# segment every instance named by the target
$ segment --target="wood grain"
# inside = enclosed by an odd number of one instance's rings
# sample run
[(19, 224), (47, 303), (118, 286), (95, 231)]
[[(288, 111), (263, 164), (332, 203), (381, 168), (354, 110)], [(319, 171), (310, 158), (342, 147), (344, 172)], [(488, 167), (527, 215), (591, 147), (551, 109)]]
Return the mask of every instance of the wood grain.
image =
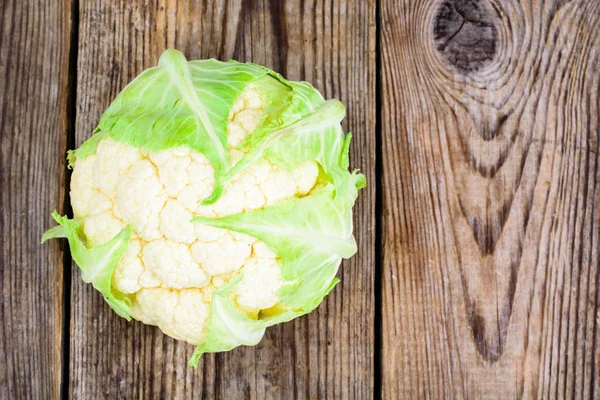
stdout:
[(68, 2), (55, 5), (40, 1), (22, 2), (9, 0), (0, 2), (0, 200), (2, 210), (0, 214), (0, 282), (2, 289), (0, 296), (0, 358), (0, 399), (50, 399), (59, 397), (61, 384), (62, 294), (64, 264), (58, 241), (40, 246), (40, 240), (43, 232), (54, 225), (49, 213), (55, 208), (60, 209), (64, 201), (65, 167), (63, 160), (67, 148), (68, 116), (70, 29), (71, 10)]
[[(226, 354), (204, 356), (198, 369), (189, 368), (186, 363), (194, 347), (169, 339), (156, 328), (120, 319), (105, 305), (100, 295), (82, 282), (78, 271), (73, 268), (71, 335), (71, 396), (75, 398), (325, 398), (371, 398), (373, 389), (374, 305), (374, 185), (370, 185), (361, 195), (356, 212), (355, 227), (359, 244), (358, 255), (343, 265), (340, 275), (343, 282), (312, 315), (269, 330), (257, 348), (239, 348)], [(162, 50), (171, 47), (182, 50), (188, 58), (217, 58), (256, 62), (273, 68), (290, 79), (311, 81), (328, 98), (340, 98), (349, 109), (345, 127), (354, 132), (351, 165), (363, 170), (370, 182), (374, 182), (375, 126), (375, 22), (374, 1), (174, 1), (118, 1), (82, 0), (80, 6), (76, 139), (77, 146), (90, 136), (102, 112), (125, 85), (145, 68), (155, 65)]]
[(600, 397), (599, 275), (600, 265), (600, 180), (598, 142), (600, 131), (600, 1), (539, 1), (451, 0), (381, 1), (383, 169), (383, 338), (382, 385), (384, 398), (556, 398), (591, 399)]

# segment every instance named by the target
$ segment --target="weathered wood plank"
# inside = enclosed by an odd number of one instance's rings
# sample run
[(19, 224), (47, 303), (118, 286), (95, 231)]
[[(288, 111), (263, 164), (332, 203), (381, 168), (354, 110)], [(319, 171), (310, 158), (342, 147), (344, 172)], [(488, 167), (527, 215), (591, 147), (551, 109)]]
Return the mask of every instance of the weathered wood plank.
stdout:
[(383, 134), (384, 242), (383, 281), (383, 398), (561, 398), (588, 399), (600, 397), (600, 340), (598, 327), (600, 250), (599, 92), (600, 78), (600, 3), (596, 1), (537, 1), (503, 2), (477, 0), (409, 1), (382, 0)]
[[(190, 398), (194, 397), (217, 398), (371, 398), (373, 389), (374, 303), (373, 285), (374, 269), (374, 184), (361, 193), (356, 213), (356, 229), (359, 246), (358, 256), (343, 265), (340, 275), (342, 282), (314, 314), (269, 330), (257, 348), (240, 348), (226, 354), (204, 356), (197, 371), (185, 364), (194, 347), (169, 339), (155, 328), (136, 322), (128, 323), (111, 312), (98, 294), (88, 285), (81, 284), (79, 273), (75, 269), (72, 286), (71, 395), (76, 398)], [(375, 63), (374, 1), (196, 1), (102, 1), (82, 0), (80, 10), (80, 32), (78, 68), (77, 145), (81, 144), (92, 132), (102, 112), (125, 85), (145, 68), (155, 65), (161, 52), (168, 47), (180, 49), (190, 58), (215, 58), (255, 62), (269, 66), (290, 78), (308, 80), (317, 86), (327, 98), (338, 97), (348, 106), (348, 116), (344, 127), (353, 131), (352, 166), (362, 169), (370, 182), (374, 183)]]
[(44, 231), (54, 225), (49, 213), (55, 208), (60, 209), (64, 201), (65, 165), (63, 161), (67, 146), (68, 126), (68, 86), (70, 38), (70, 2), (53, 3), (40, 1), (24, 2), (0, 1), (0, 182), (0, 238), (0, 281), (2, 288), (0, 300), (0, 358), (0, 399), (45, 399), (58, 398), (60, 394), (61, 376), (62, 302), (64, 260), (57, 241), (40, 246), (40, 239)]

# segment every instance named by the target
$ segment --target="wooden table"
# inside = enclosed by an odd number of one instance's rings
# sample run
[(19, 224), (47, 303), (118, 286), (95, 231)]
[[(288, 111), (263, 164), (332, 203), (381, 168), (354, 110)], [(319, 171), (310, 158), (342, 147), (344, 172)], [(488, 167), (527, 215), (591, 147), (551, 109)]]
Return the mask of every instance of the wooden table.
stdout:
[[(600, 0), (350, 0), (203, 0), (94, 0), (38, 1), (2, 0), (0, 4), (1, 263), (0, 399), (72, 397), (76, 399), (117, 398), (343, 398), (600, 399), (600, 152)], [(179, 48), (190, 58), (236, 59), (264, 64), (292, 79), (310, 81), (328, 98), (341, 98), (349, 112), (343, 126), (355, 134), (350, 159), (366, 176), (370, 185), (362, 191), (354, 214), (359, 253), (340, 270), (342, 282), (313, 314), (270, 329), (259, 346), (203, 357), (197, 370), (186, 366), (194, 347), (167, 338), (158, 329), (118, 318), (89, 285), (84, 285), (62, 242), (39, 245), (41, 234), (52, 225), (50, 211), (67, 212), (69, 175), (64, 160), (65, 151), (78, 146), (91, 134), (101, 114), (118, 92), (143, 69), (154, 65), (164, 48)]]

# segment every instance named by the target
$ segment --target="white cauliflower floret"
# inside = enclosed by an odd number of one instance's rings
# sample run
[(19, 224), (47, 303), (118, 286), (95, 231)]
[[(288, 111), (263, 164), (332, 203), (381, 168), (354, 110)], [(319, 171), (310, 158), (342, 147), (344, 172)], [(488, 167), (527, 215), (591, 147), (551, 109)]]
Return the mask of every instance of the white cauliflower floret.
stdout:
[(214, 170), (211, 163), (203, 154), (196, 152), (192, 152), (191, 155), (192, 161), (188, 168), (187, 174), (189, 178), (189, 184), (179, 192), (178, 199), (184, 207), (190, 211), (194, 212), (198, 206), (198, 203), (203, 199), (207, 197), (212, 193), (214, 186)]
[(140, 257), (141, 253), (142, 245), (139, 239), (133, 239), (129, 241), (126, 254), (120, 259), (114, 273), (114, 279), (115, 287), (120, 291), (127, 294), (136, 292), (141, 289), (140, 278), (145, 271), (145, 268)]
[(119, 179), (133, 164), (141, 159), (141, 154), (139, 150), (131, 146), (112, 140), (104, 140), (100, 142), (96, 151), (96, 158), (93, 171), (94, 179), (94, 186), (99, 190), (111, 198), (116, 197), (116, 186)]
[(149, 158), (155, 165), (158, 169), (159, 178), (167, 193), (171, 197), (177, 197), (180, 191), (189, 184), (188, 170), (192, 161), (190, 155), (190, 149), (184, 148), (176, 148), (149, 154)]
[(228, 127), (228, 134), (227, 141), (230, 148), (235, 147), (241, 143), (247, 136), (255, 130), (259, 123), (263, 107), (263, 102), (259, 94), (255, 89), (254, 85), (250, 84), (238, 97), (234, 103), (229, 116)]
[(193, 243), (197, 239), (193, 224), (189, 221), (193, 218), (193, 214), (188, 210), (178, 201), (173, 199), (169, 199), (160, 214), (160, 230), (168, 240), (189, 244)]
[(282, 286), (281, 270), (276, 255), (262, 242), (258, 241), (254, 245), (254, 253), (252, 257), (248, 259), (241, 270), (244, 275), (241, 281), (233, 290), (235, 296), (238, 304), (249, 313), (254, 314), (263, 309), (267, 309), (275, 305), (280, 301), (276, 291)]
[(110, 241), (115, 236), (125, 227), (125, 224), (110, 211), (105, 211), (103, 212), (89, 217), (85, 220), (83, 229), (88, 241), (89, 245), (93, 247), (103, 245)]
[(296, 192), (296, 185), (292, 177), (292, 173), (276, 168), (272, 168), (267, 179), (260, 183), (259, 188), (264, 193), (266, 200), (268, 206), (280, 200), (294, 196)]
[(89, 207), (91, 203), (91, 199), (97, 189), (93, 185), (93, 173), (96, 156), (92, 155), (82, 160), (77, 162), (77, 168), (75, 168), (71, 177), (71, 204), (73, 209), (74, 217), (79, 220), (85, 219), (89, 213)]
[(154, 289), (143, 289), (137, 292), (132, 308), (132, 312), (135, 318), (147, 324), (156, 325), (165, 333), (179, 340), (183, 340), (193, 344), (199, 344), (204, 340), (206, 333), (206, 326), (210, 311), (210, 305), (205, 299), (202, 289), (189, 289), (177, 290), (158, 288)]
[(114, 200), (97, 190), (94, 190), (90, 200), (89, 208), (89, 216), (93, 216), (102, 212), (107, 211), (111, 211), (114, 205), (113, 201)]
[[(214, 168), (203, 154), (186, 147), (182, 147), (149, 153), (107, 138), (101, 141), (94, 155), (76, 161), (71, 183), (71, 197), (75, 218), (81, 223), (89, 246), (97, 246), (108, 242), (129, 224), (133, 231), (126, 253), (119, 262), (113, 276), (113, 284), (116, 289), (131, 296), (133, 317), (146, 323), (156, 325), (170, 336), (196, 344), (205, 339), (213, 293), (232, 279), (243, 273), (242, 281), (231, 292), (240, 309), (255, 317), (261, 310), (273, 307), (280, 302), (277, 293), (283, 283), (278, 257), (264, 243), (251, 236), (190, 222), (196, 216), (219, 217), (259, 209), (287, 198), (306, 195), (315, 185), (319, 172), (316, 162), (306, 162), (289, 171), (274, 165), (266, 159), (261, 159), (243, 171), (225, 186), (223, 194), (213, 205), (200, 205), (201, 201), (212, 193), (215, 183)], [(235, 148), (258, 126), (264, 102), (251, 85), (235, 101), (228, 121), (228, 142), (232, 166), (244, 155), (244, 151)]]
[(160, 238), (164, 235), (159, 229), (160, 222), (159, 217), (159, 213), (164, 206), (168, 197), (163, 186), (160, 182), (155, 166), (148, 160), (140, 160), (133, 165), (128, 173), (122, 176), (117, 185), (118, 194), (116, 200), (114, 211), (117, 216), (127, 223), (131, 225), (141, 238), (148, 241)]
[(233, 234), (226, 231), (226, 235), (222, 236), (215, 240), (205, 241), (199, 240), (191, 246), (192, 255), (197, 262), (204, 266), (207, 272), (212, 275), (217, 275), (229, 273), (242, 267), (246, 259), (250, 256), (252, 249), (252, 242), (245, 240), (239, 240)]
[(209, 278), (199, 264), (195, 262), (190, 253), (189, 247), (182, 243), (173, 242), (163, 238), (150, 242), (143, 248), (142, 257), (143, 262), (147, 269), (155, 274), (165, 286), (178, 289), (185, 288), (200, 288), (204, 286), (209, 282)]
[(317, 177), (319, 173), (318, 166), (314, 161), (308, 161), (299, 165), (292, 170), (292, 175), (296, 185), (296, 190), (297, 194), (302, 195), (306, 195), (315, 185), (315, 177)]

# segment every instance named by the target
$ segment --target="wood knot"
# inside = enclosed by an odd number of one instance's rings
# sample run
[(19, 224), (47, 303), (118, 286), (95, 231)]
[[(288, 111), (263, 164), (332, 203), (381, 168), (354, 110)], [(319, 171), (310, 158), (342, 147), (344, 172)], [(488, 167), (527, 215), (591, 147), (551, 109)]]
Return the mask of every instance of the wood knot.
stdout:
[(434, 20), (434, 36), (435, 46), (445, 60), (462, 72), (472, 72), (480, 69), (494, 58), (497, 50), (497, 31), (496, 24), (498, 17), (496, 13), (489, 8), (485, 1), (479, 0), (444, 0), (438, 7)]

